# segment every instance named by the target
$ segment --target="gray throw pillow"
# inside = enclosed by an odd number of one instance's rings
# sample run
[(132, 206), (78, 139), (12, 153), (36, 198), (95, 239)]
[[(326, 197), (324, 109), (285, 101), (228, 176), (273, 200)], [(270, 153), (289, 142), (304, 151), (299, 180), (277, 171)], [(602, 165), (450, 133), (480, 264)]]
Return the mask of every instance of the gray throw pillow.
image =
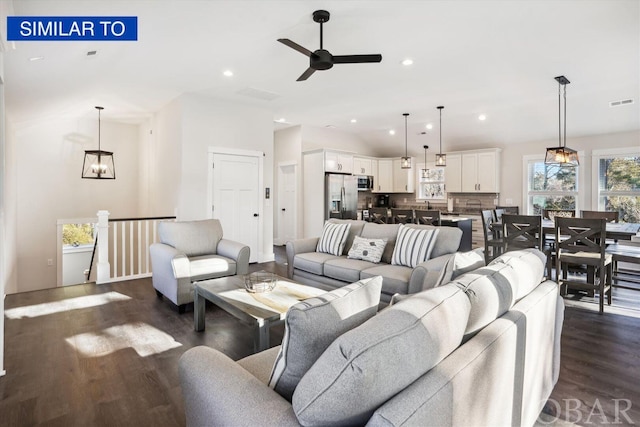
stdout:
[(450, 284), (418, 293), (384, 310), (363, 324), (337, 338), (320, 357), (299, 382), (292, 399), (293, 409), (300, 423), (306, 426), (351, 425), (364, 425), (378, 407), (422, 376), (458, 347), (461, 342), (466, 326), (470, 308), (469, 300), (462, 290)]
[(319, 296), (305, 300), (291, 307), (288, 311), (285, 320), (285, 331), (281, 348), (274, 365), (268, 385), (285, 398), (291, 400), (294, 391), (300, 380), (325, 350), (337, 337), (368, 320), (377, 312), (382, 286), (382, 276), (378, 276), (362, 280)]
[(346, 242), (351, 224), (347, 223), (334, 223), (326, 222), (324, 226), (322, 234), (319, 239), (316, 249), (316, 252), (328, 253), (337, 256), (341, 255)]
[(382, 257), (387, 242), (387, 238), (379, 239), (368, 239), (356, 236), (354, 238), (353, 244), (348, 253), (348, 258), (353, 259), (357, 259), (375, 263), (379, 263)]
[(418, 229), (409, 227), (404, 225), (400, 225), (392, 258), (391, 265), (399, 265), (414, 268), (419, 264), (429, 259), (437, 238), (439, 231), (437, 228), (427, 229)]

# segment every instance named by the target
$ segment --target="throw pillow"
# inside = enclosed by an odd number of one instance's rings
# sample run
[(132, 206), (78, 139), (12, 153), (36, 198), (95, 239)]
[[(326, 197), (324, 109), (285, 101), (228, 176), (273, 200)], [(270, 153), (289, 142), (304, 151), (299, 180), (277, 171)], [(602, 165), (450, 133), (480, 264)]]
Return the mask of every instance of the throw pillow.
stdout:
[(288, 311), (285, 320), (285, 331), (281, 347), (273, 368), (269, 382), (271, 388), (290, 401), (299, 381), (331, 343), (338, 337), (347, 331), (363, 323), (376, 314), (381, 294), (382, 276), (377, 276), (372, 278), (362, 280), (319, 296), (305, 300), (292, 306)]
[(337, 256), (341, 256), (350, 228), (350, 224), (348, 223), (339, 224), (326, 222), (324, 226), (323, 231), (316, 248), (316, 252), (328, 253)]
[(387, 242), (387, 238), (379, 239), (366, 239), (355, 235), (353, 244), (348, 253), (348, 258), (354, 259), (358, 259), (375, 263), (379, 263), (381, 259)]
[(427, 229), (410, 228), (404, 225), (400, 225), (398, 232), (395, 246), (392, 257), (391, 265), (399, 265), (414, 268), (419, 264), (429, 259), (435, 243), (439, 231), (437, 228)]
[(292, 399), (293, 409), (300, 423), (305, 426), (364, 425), (378, 407), (422, 376), (459, 346), (467, 323), (470, 303), (465, 294), (454, 285), (446, 285), (416, 294), (409, 298), (384, 310), (363, 324), (340, 336), (330, 345), (299, 382)]
[(451, 256), (443, 268), (440, 275), (435, 284), (434, 287), (440, 286), (450, 282), (463, 274), (485, 266), (485, 260), (480, 249), (475, 251), (463, 252), (456, 252)]

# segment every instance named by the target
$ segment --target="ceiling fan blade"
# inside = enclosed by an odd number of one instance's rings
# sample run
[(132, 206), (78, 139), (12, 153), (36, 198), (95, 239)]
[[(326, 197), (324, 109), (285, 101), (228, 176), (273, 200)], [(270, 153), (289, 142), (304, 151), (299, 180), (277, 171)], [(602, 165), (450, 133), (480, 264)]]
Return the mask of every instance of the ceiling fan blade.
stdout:
[(381, 62), (383, 56), (379, 54), (372, 54), (370, 55), (345, 55), (333, 56), (333, 64), (348, 63), (374, 63)]
[(309, 57), (312, 55), (312, 52), (296, 43), (288, 39), (280, 39), (276, 40), (299, 52)]
[(299, 81), (303, 81), (308, 79), (316, 70), (310, 67), (296, 80)]

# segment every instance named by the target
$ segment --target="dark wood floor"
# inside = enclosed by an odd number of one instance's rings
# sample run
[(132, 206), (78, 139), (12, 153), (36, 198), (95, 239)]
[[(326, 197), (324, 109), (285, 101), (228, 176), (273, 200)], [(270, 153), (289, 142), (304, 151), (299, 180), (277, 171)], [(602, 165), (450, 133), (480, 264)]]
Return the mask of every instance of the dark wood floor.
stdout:
[[(252, 352), (252, 335), (250, 329), (215, 307), (207, 306), (206, 321), (207, 329), (201, 333), (194, 332), (192, 312), (180, 315), (165, 302), (157, 298), (149, 278), (100, 286), (88, 284), (10, 295), (5, 300), (5, 376), (0, 378), (0, 426), (181, 426), (185, 423), (183, 405), (177, 370), (177, 360), (187, 349), (199, 345), (213, 346), (236, 360)], [(603, 316), (597, 315), (597, 305), (587, 302), (585, 307), (567, 307), (563, 332), (560, 380), (554, 390), (548, 411), (581, 425), (627, 424), (640, 422), (640, 291), (625, 299), (638, 302), (619, 313), (610, 308)], [(251, 265), (252, 270), (264, 269), (285, 275), (283, 251), (278, 247), (275, 263)], [(282, 336), (282, 327), (275, 327), (271, 336), (277, 344)], [(615, 398), (619, 409), (631, 408), (615, 418)]]

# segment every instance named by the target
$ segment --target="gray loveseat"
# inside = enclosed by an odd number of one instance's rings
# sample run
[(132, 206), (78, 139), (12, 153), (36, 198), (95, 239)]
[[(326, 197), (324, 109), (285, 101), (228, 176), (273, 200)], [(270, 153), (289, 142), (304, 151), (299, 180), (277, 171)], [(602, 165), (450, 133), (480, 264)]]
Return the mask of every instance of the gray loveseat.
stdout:
[[(440, 275), (440, 271), (451, 255), (457, 251), (462, 237), (462, 231), (454, 227), (438, 227), (439, 231), (430, 259), (413, 268), (397, 265), (390, 265), (400, 224), (378, 224), (355, 220), (331, 219), (327, 222), (338, 223), (350, 223), (351, 227), (341, 257), (315, 251), (320, 237), (301, 239), (287, 242), (286, 249), (288, 268), (288, 277), (297, 282), (327, 290), (332, 290), (362, 279), (378, 276), (383, 276), (381, 300), (388, 303), (394, 294), (412, 294), (432, 287)], [(355, 236), (371, 239), (387, 238), (387, 242), (380, 264), (366, 261), (346, 258)], [(427, 225), (408, 225), (412, 228), (423, 229), (433, 229), (437, 227)]]
[(255, 354), (235, 362), (217, 350), (206, 347), (196, 347), (187, 351), (180, 359), (179, 368), (188, 426), (321, 425), (417, 426), (530, 426), (534, 424), (558, 379), (560, 359), (560, 339), (564, 315), (564, 305), (556, 283), (544, 279), (544, 254), (534, 249), (505, 253), (489, 265), (464, 274), (444, 285), (418, 293), (386, 308), (365, 322), (339, 336), (319, 357), (298, 383), (291, 403), (267, 385), (279, 347)]
[(223, 231), (219, 220), (215, 219), (208, 220), (173, 222), (165, 221), (158, 224), (158, 235), (160, 241), (149, 246), (152, 265), (152, 282), (158, 296), (164, 296), (177, 306), (180, 313), (184, 312), (187, 304), (193, 302), (193, 282), (201, 280), (240, 274), (247, 274), (250, 254), (250, 248), (244, 244), (223, 238)]

